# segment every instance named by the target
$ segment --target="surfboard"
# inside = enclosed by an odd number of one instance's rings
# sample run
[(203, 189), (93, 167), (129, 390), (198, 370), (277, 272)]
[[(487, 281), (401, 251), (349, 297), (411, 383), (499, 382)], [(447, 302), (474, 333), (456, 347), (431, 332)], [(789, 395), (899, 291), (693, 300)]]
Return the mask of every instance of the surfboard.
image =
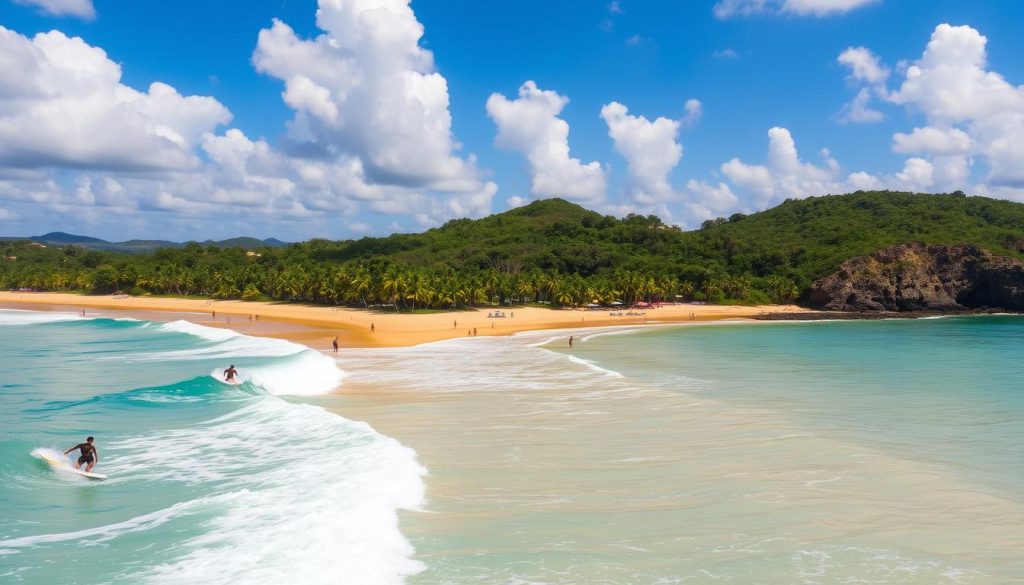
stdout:
[(103, 480), (107, 478), (106, 474), (96, 473), (74, 468), (66, 459), (56, 457), (48, 453), (39, 453), (40, 457), (56, 470), (66, 471), (86, 477), (90, 479)]

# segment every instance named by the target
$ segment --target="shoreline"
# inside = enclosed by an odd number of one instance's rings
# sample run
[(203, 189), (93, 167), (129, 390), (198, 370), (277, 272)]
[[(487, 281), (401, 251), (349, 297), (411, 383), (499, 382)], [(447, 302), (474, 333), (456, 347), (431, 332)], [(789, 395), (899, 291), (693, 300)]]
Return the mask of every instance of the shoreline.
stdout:
[[(247, 335), (275, 337), (304, 344), (318, 351), (328, 351), (334, 336), (338, 336), (340, 346), (349, 348), (382, 347), (407, 347), (438, 341), (476, 336), (506, 336), (529, 331), (586, 329), (620, 326), (633, 326), (735, 320), (754, 321), (775, 314), (800, 314), (810, 311), (794, 305), (770, 305), (748, 306), (692, 304), (675, 304), (630, 311), (553, 309), (534, 307), (507, 307), (420, 314), (378, 312), (363, 309), (282, 303), (152, 297), (115, 297), (111, 295), (89, 296), (68, 293), (4, 292), (0, 293), (0, 307), (45, 310), (59, 309), (112, 311), (120, 314), (171, 313), (191, 322), (207, 326), (231, 328)], [(502, 312), (506, 317), (487, 317), (497, 311)], [(616, 311), (623, 316), (610, 316)]]
[(944, 317), (987, 315), (1020, 315), (1024, 313), (998, 308), (979, 308), (971, 309), (940, 311), (933, 310), (901, 311), (851, 312), (806, 310), (792, 313), (781, 312), (760, 314), (752, 318), (755, 320), (762, 321), (835, 321), (878, 320), (901, 319), (918, 319)]

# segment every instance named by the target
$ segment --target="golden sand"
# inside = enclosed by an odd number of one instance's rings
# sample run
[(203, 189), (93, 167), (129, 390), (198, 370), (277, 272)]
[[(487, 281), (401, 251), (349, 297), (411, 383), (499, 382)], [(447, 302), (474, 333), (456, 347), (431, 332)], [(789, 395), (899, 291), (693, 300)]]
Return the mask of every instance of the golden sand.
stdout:
[[(0, 305), (23, 308), (58, 307), (76, 310), (122, 311), (135, 314), (158, 312), (179, 313), (175, 317), (210, 326), (230, 327), (246, 334), (285, 338), (319, 349), (329, 348), (335, 335), (343, 347), (399, 347), (474, 335), (484, 336), (509, 335), (524, 331), (724, 320), (750, 319), (760, 314), (802, 312), (807, 310), (793, 305), (735, 306), (693, 304), (664, 305), (654, 308), (591, 311), (529, 307), (485, 309), (419, 314), (297, 304), (153, 297), (130, 297), (107, 295), (91, 296), (63, 293), (29, 293), (0, 291)], [(501, 311), (505, 317), (487, 317)]]

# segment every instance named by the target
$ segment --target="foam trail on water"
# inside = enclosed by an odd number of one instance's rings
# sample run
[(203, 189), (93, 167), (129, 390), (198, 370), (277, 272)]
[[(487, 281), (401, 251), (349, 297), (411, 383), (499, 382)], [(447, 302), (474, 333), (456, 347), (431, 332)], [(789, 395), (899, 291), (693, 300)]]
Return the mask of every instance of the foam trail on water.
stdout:
[[(21, 582), (58, 583), (73, 575), (83, 583), (135, 583), (152, 585), (262, 583), (398, 585), (424, 568), (399, 528), (398, 510), (420, 510), (425, 496), (424, 473), (414, 451), (363, 423), (348, 420), (317, 406), (282, 399), (272, 394), (318, 394), (334, 390), (344, 375), (333, 358), (289, 341), (259, 338), (184, 322), (121, 324), (101, 317), (87, 327), (45, 324), (59, 319), (78, 320), (78, 315), (15, 314), (9, 321), (34, 323), (44, 333), (33, 336), (13, 327), (5, 330), (4, 350), (25, 346), (25, 366), (18, 370), (14, 354), (0, 382), (20, 390), (0, 393), (5, 399), (0, 415), (9, 430), (0, 442), (15, 497), (0, 496), (0, 582), (12, 576)], [(111, 479), (97, 484), (70, 473), (77, 485), (62, 485), (64, 478), (27, 456), (35, 445), (46, 445), (53, 432), (51, 414), (63, 410), (68, 425), (101, 431), (102, 471)], [(66, 328), (82, 338), (69, 352), (80, 361), (47, 369), (49, 336)], [(34, 374), (41, 366), (66, 386), (80, 377), (95, 380), (97, 394), (81, 391), (68, 401), (59, 386)], [(234, 363), (244, 383), (241, 387), (219, 387), (203, 375)], [(60, 522), (37, 522), (39, 505), (61, 512)], [(33, 452), (68, 462), (58, 447)], [(100, 333), (101, 352), (88, 345), (92, 333)], [(139, 368), (133, 361), (162, 360), (158, 366)], [(34, 484), (52, 492), (33, 493)], [(222, 369), (208, 375), (221, 380)], [(67, 567), (90, 566), (77, 572)]]
[[(271, 366), (255, 366), (243, 368), (238, 377), (240, 382), (253, 384), (275, 395), (311, 396), (329, 393), (340, 385), (346, 374), (336, 366), (336, 362), (328, 356), (309, 350), (305, 350)], [(216, 368), (210, 375), (219, 381), (224, 382), (224, 368)]]
[(230, 329), (208, 327), (196, 324), (183, 320), (177, 320), (159, 325), (157, 329), (164, 332), (175, 333), (183, 333), (199, 337), (208, 341), (220, 342), (225, 340), (243, 336), (239, 333)]
[(251, 382), (272, 394), (302, 395), (309, 396), (329, 393), (340, 385), (345, 375), (337, 366), (335, 360), (325, 355), (312, 351), (306, 351), (289, 359), (286, 363), (270, 367), (253, 367), (249, 378)]
[(91, 320), (91, 317), (83, 317), (77, 313), (63, 312), (45, 312), (9, 309), (0, 309), (0, 326), (25, 325), (33, 325), (82, 320)]
[[(399, 530), (398, 509), (419, 509), (424, 499), (423, 470), (411, 449), (375, 432), (368, 424), (347, 420), (314, 406), (289, 403), (270, 397), (200, 426), (124, 441), (113, 446), (139, 454), (131, 464), (112, 465), (109, 472), (137, 480), (227, 485), (227, 490), (212, 505), (217, 514), (205, 523), (203, 533), (168, 547), (165, 563), (125, 577), (129, 580), (161, 585), (191, 584), (270, 583), (400, 585), (406, 577), (422, 570), (422, 564), (412, 559), (413, 549)], [(147, 455), (164, 451), (170, 441), (182, 456), (166, 460), (159, 466), (148, 465)]]
[(16, 554), (20, 549), (47, 544), (74, 541), (79, 545), (93, 545), (109, 541), (124, 535), (156, 528), (173, 518), (187, 512), (189, 508), (195, 507), (195, 501), (191, 501), (174, 505), (168, 508), (139, 516), (125, 521), (83, 530), (71, 532), (14, 538), (0, 541), (0, 555), (7, 555)]
[[(335, 360), (321, 353), (285, 340), (247, 336), (232, 330), (207, 327), (184, 321), (175, 321), (160, 325), (157, 330), (168, 333), (182, 333), (200, 338), (206, 342), (199, 347), (183, 350), (134, 354), (124, 359), (143, 361), (186, 360), (243, 360), (247, 358), (285, 358), (271, 364), (237, 365), (240, 372), (239, 379), (243, 382), (248, 382), (276, 395), (312, 395), (325, 394), (340, 386), (345, 374), (338, 367)], [(224, 367), (213, 370), (210, 375), (219, 381), (223, 381)]]
[(574, 356), (569, 355), (568, 358), (571, 362), (586, 366), (587, 367), (610, 377), (616, 377), (620, 378), (625, 377), (619, 372), (607, 369), (597, 365), (595, 362)]
[(628, 335), (638, 333), (642, 330), (638, 328), (625, 328), (609, 331), (605, 331), (591, 334), (585, 336), (580, 339), (581, 342), (586, 342), (596, 338), (607, 336)]

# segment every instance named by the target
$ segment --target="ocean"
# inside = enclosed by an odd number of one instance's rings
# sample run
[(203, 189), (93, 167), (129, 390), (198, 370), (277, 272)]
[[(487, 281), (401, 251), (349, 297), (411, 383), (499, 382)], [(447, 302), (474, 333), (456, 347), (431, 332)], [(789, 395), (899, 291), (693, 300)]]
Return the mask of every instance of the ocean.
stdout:
[(409, 579), (409, 584), (667, 584), (671, 583), (804, 584), (1004, 584), (1024, 580), (1024, 317), (986, 316), (915, 320), (791, 323), (730, 323), (533, 333), (514, 337), (458, 340), (405, 349), (353, 351), (342, 411), (415, 448), (428, 473), (425, 513), (402, 513), (403, 529), (426, 568)]
[[(0, 476), (0, 582), (34, 584), (150, 583), (155, 584), (300, 583), (397, 584), (422, 568), (398, 528), (397, 509), (419, 507), (423, 498), (422, 470), (412, 450), (376, 432), (365, 423), (349, 420), (291, 396), (327, 393), (342, 381), (342, 372), (332, 358), (285, 341), (250, 337), (180, 321), (163, 323), (0, 310)], [(95, 436), (101, 459), (95, 470), (110, 475), (102, 482), (55, 472), (32, 453), (40, 448), (61, 451), (84, 440), (87, 435)], [(243, 384), (233, 387), (219, 382), (221, 370), (232, 363), (240, 371)]]
[[(338, 359), (283, 341), (253, 338), (189, 324), (79, 318), (74, 315), (1, 310), (0, 461), (7, 481), (0, 493), (0, 581), (15, 583), (113, 583), (576, 584), (763, 583), (996, 584), (1024, 582), (1024, 317), (998, 316), (859, 322), (717, 324), (547, 332), (453, 340), (409, 348), (343, 350)], [(108, 481), (96, 482), (56, 474), (31, 454), (39, 448), (64, 449), (89, 435), (96, 435)], [(236, 388), (217, 382), (219, 371), (234, 362), (246, 382)]]

